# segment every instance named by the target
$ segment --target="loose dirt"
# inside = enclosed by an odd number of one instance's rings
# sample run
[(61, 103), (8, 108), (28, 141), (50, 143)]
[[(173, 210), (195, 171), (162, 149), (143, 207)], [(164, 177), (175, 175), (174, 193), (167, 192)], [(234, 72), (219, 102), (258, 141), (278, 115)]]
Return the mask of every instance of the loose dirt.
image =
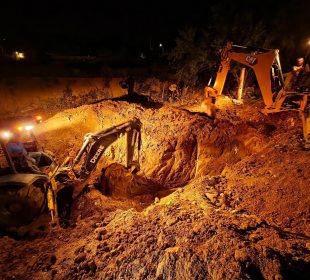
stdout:
[[(67, 110), (58, 113), (36, 128), (36, 135), (45, 148), (55, 154), (60, 161), (67, 156), (74, 156), (81, 146), (84, 135), (125, 122), (136, 117), (142, 122), (142, 144), (140, 158), (141, 170), (136, 174), (132, 174), (125, 169), (125, 137), (119, 139), (108, 148), (84, 190), (77, 198), (72, 206), (70, 224), (68, 228), (37, 229), (19, 240), (8, 237), (0, 237), (0, 276), (4, 279), (310, 279), (310, 228), (309, 224), (310, 186), (309, 152), (302, 149), (302, 126), (297, 114), (288, 112), (264, 117), (259, 111), (263, 104), (255, 102), (240, 106), (233, 105), (230, 99), (223, 98), (218, 105), (220, 109), (215, 120), (210, 119), (199, 112), (200, 106), (169, 103), (154, 107), (120, 101), (108, 101)], [(102, 194), (97, 188), (103, 167), (109, 188), (109, 195)]]

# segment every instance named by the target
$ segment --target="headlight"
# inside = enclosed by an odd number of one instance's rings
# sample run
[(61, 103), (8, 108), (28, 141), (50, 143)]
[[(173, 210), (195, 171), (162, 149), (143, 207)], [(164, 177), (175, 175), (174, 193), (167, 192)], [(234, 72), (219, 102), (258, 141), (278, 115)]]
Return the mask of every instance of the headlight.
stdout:
[(9, 131), (4, 131), (1, 133), (1, 137), (4, 139), (9, 139), (12, 135), (13, 134)]
[(42, 121), (42, 116), (38, 115), (37, 117), (36, 115), (36, 121), (37, 123), (41, 123)]
[(26, 125), (25, 128), (26, 131), (29, 131), (33, 129), (33, 125)]

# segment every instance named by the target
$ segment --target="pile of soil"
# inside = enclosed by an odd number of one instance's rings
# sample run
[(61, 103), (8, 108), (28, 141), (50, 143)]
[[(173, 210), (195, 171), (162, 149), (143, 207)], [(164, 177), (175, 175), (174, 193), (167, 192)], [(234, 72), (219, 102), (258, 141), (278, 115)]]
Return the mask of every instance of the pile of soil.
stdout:
[[(70, 224), (67, 229), (55, 228), (34, 231), (20, 240), (9, 237), (0, 237), (0, 276), (5, 279), (105, 279), (310, 279), (309, 194), (309, 152), (302, 149), (302, 126), (297, 114), (287, 112), (266, 117), (259, 112), (260, 102), (236, 107), (228, 100), (223, 100), (215, 121), (197, 112), (199, 108), (192, 106), (175, 107), (169, 104), (154, 108), (122, 101), (107, 101), (60, 112), (38, 127), (36, 132), (41, 143), (61, 160), (68, 155), (73, 156), (80, 148), (84, 134), (107, 128), (137, 117), (142, 123), (142, 145), (140, 158), (141, 170), (136, 174), (131, 174), (120, 165), (125, 163), (125, 136), (109, 147), (89, 181), (88, 187), (78, 196), (72, 207)], [(105, 195), (96, 188), (103, 167), (110, 189), (109, 195)]]

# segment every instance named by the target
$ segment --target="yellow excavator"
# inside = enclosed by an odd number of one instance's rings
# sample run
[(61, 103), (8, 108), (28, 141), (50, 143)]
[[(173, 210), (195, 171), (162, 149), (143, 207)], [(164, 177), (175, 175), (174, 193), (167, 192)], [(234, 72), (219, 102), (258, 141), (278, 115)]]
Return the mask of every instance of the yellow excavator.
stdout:
[(126, 167), (132, 172), (139, 170), (139, 154), (141, 143), (141, 122), (136, 118), (127, 122), (93, 133), (86, 134), (82, 146), (74, 159), (66, 158), (64, 162), (60, 164), (52, 158), (41, 156), (42, 166), (48, 172), (37, 174), (31, 169), (25, 166), (17, 166), (7, 149), (6, 144), (9, 138), (10, 131), (3, 131), (0, 137), (0, 233), (5, 231), (9, 228), (16, 228), (29, 224), (48, 209), (51, 215), (52, 224), (59, 224), (59, 221), (66, 221), (69, 217), (71, 205), (78, 189), (82, 189), (87, 183), (89, 177), (96, 167), (105, 150), (121, 136), (127, 135), (127, 146), (126, 150), (127, 154)]
[(48, 207), (51, 214), (52, 223), (59, 224), (59, 222), (66, 222), (69, 217), (71, 205), (74, 199), (76, 198), (87, 183), (89, 177), (96, 167), (105, 150), (119, 138), (125, 135), (127, 139), (126, 154), (126, 168), (134, 173), (140, 170), (139, 159), (139, 154), (141, 146), (141, 127), (142, 125), (139, 119), (135, 118), (127, 122), (93, 133), (89, 133), (84, 136), (84, 140), (82, 145), (76, 156), (73, 160), (69, 157), (66, 158), (63, 163), (53, 170), (53, 172), (49, 174), (51, 185), (47, 194)]
[(202, 105), (206, 114), (211, 117), (215, 117), (215, 101), (218, 96), (222, 94), (227, 76), (230, 69), (231, 62), (234, 61), (252, 69), (255, 74), (262, 96), (265, 106), (263, 110), (265, 114), (294, 110), (299, 112), (303, 123), (304, 149), (310, 149), (310, 72), (304, 73), (299, 77), (298, 82), (295, 79), (295, 84), (292, 84), (292, 75), (288, 75), (284, 81), (278, 49), (267, 49), (234, 45), (229, 42), (224, 48), (220, 50), (220, 61), (215, 80), (213, 84), (211, 80), (205, 90), (205, 99)]

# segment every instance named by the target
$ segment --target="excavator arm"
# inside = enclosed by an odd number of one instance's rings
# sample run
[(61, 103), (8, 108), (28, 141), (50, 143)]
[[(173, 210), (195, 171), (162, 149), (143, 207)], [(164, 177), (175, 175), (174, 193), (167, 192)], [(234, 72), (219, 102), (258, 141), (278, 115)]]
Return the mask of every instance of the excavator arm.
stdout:
[(214, 84), (212, 87), (216, 92), (217, 95), (221, 95), (223, 90), (227, 75), (230, 69), (230, 65), (233, 60), (237, 62), (253, 69), (257, 79), (262, 95), (265, 104), (267, 108), (272, 107), (274, 102), (271, 81), (271, 70), (273, 67), (277, 68), (277, 72), (279, 73), (279, 81), (282, 87), (284, 85), (284, 81), (279, 57), (279, 50), (275, 49), (268, 49), (245, 47), (234, 45), (228, 43), (226, 47), (221, 50), (220, 55), (221, 60), (220, 64)]
[[(141, 126), (141, 122), (137, 119), (132, 120), (95, 133), (89, 133), (85, 135), (83, 144), (81, 148), (73, 161), (72, 169), (77, 177), (83, 179), (87, 178), (95, 168), (102, 155), (107, 148), (120, 137), (124, 134), (127, 134), (127, 153), (126, 168), (136, 165), (137, 167), (137, 163), (133, 160), (136, 146), (138, 149), (138, 158), (141, 142), (141, 136), (140, 132)], [(85, 156), (82, 164), (78, 172), (75, 169), (76, 165), (80, 162), (83, 156)]]
[[(227, 46), (220, 51), (220, 61), (216, 77), (213, 85), (211, 85), (212, 79), (205, 89), (206, 95), (206, 99), (202, 104), (206, 112), (210, 116), (212, 116), (212, 106), (214, 106), (214, 99), (222, 93), (229, 70), (231, 62), (235, 61), (250, 68), (254, 71), (262, 96), (265, 106), (263, 112), (267, 114), (276, 112), (296, 110), (300, 112), (303, 124), (303, 131), (306, 149), (310, 148), (310, 121), (309, 108), (310, 95), (309, 86), (302, 90), (288, 91), (287, 88), (287, 80), (284, 81), (279, 56), (279, 50), (275, 49), (264, 49), (260, 48), (239, 46), (228, 43)], [(278, 86), (276, 90), (272, 86), (272, 79), (277, 78)]]
[[(105, 150), (120, 137), (126, 134), (127, 140), (126, 155), (127, 153), (126, 166), (128, 168), (132, 168), (139, 169), (139, 154), (141, 143), (141, 122), (135, 118), (134, 119), (124, 123), (93, 133), (89, 133), (84, 136), (84, 140), (82, 146), (73, 160), (72, 164), (68, 164), (71, 160), (69, 156), (50, 177), (52, 184), (49, 189), (48, 202), (48, 206), (53, 220), (58, 225), (61, 216), (62, 223), (67, 220), (73, 200), (80, 192), (83, 188), (89, 177), (96, 167)], [(137, 161), (134, 161), (134, 158), (136, 149), (137, 147)]]

